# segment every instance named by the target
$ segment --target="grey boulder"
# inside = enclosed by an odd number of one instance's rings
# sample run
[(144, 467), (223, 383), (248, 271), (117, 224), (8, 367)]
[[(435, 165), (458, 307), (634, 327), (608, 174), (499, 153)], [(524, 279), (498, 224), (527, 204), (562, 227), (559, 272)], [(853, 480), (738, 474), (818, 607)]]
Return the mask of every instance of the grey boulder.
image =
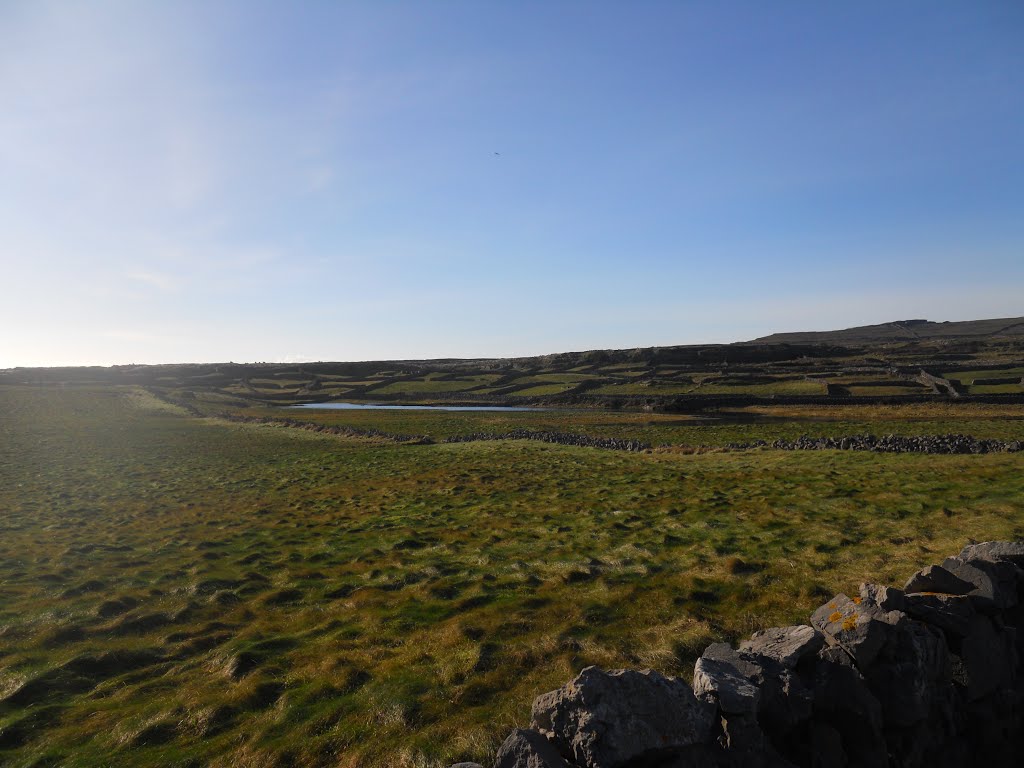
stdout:
[[(545, 736), (534, 730), (514, 729), (500, 747), (495, 759), (494, 768), (571, 768)], [(474, 764), (459, 764), (465, 766)]]
[[(693, 681), (693, 691), (698, 698), (717, 705), (721, 712), (727, 715), (755, 715), (759, 708), (761, 693), (760, 687), (747, 677), (737, 664), (732, 661), (708, 656), (709, 651), (715, 651), (716, 645), (709, 647), (695, 665)], [(749, 666), (740, 662), (740, 666)]]
[(915, 618), (942, 629), (953, 638), (964, 637), (970, 632), (970, 621), (975, 612), (973, 604), (969, 597), (938, 594), (929, 594), (915, 593), (906, 595), (906, 613)]
[(921, 622), (904, 619), (895, 624), (886, 642), (870, 669), (864, 675), (868, 687), (881, 704), (884, 726), (908, 727), (930, 716), (941, 703), (942, 692), (946, 691), (952, 675), (947, 647), (939, 631)]
[(966, 692), (968, 701), (975, 701), (994, 692), (998, 687), (1012, 687), (1016, 676), (1016, 655), (1014, 651), (1014, 639), (1008, 631), (997, 629), (986, 615), (976, 614), (970, 619), (970, 630), (960, 646), (960, 658), (966, 671)]
[(931, 565), (917, 572), (909, 578), (903, 590), (907, 593), (922, 593), (926, 592), (956, 595), (966, 595), (974, 589), (974, 585), (957, 576), (941, 566)]
[(997, 561), (1004, 561), (1011, 562), (1024, 568), (1024, 542), (1017, 542), (986, 542), (965, 546), (957, 558), (964, 561), (978, 560)]
[(859, 594), (862, 600), (872, 603), (884, 611), (903, 611), (905, 607), (904, 591), (896, 588), (870, 583), (862, 583), (859, 589)]
[(973, 588), (967, 593), (978, 610), (988, 613), (1003, 611), (1018, 605), (1017, 585), (1021, 570), (1010, 561), (1000, 560), (980, 560), (964, 561), (957, 558), (947, 558), (943, 563), (943, 567), (960, 578), (970, 583)]
[[(777, 660), (748, 651), (735, 650), (725, 643), (710, 645), (695, 665), (694, 690), (698, 697), (716, 705), (721, 717), (720, 745), (732, 761), (727, 764), (755, 768), (790, 765), (776, 750), (766, 733), (772, 733), (774, 738), (789, 741), (792, 735), (801, 733), (812, 713), (812, 692), (797, 673)], [(817, 643), (824, 642), (819, 634)]]
[(812, 613), (811, 624), (826, 635), (830, 640), (848, 653), (862, 672), (869, 667), (887, 640), (893, 622), (897, 619), (874, 604), (861, 598), (851, 598), (841, 593)]
[(824, 645), (825, 639), (823, 634), (809, 625), (796, 625), (798, 626), (777, 627), (756, 632), (748, 639), (740, 643), (739, 650), (756, 654), (773, 659), (789, 669), (795, 668), (802, 658), (813, 655)]
[(639, 758), (651, 758), (693, 745), (711, 742), (715, 708), (698, 699), (685, 681), (664, 676), (654, 671), (615, 670), (606, 672), (592, 666), (586, 668), (573, 680), (561, 688), (538, 697), (533, 704), (532, 727), (548, 735), (561, 753), (571, 757), (575, 763), (593, 768), (617, 768)]
[[(869, 689), (863, 677), (853, 665), (849, 655), (837, 646), (827, 646), (818, 652), (818, 662), (815, 667), (814, 692), (815, 725), (828, 725), (839, 735), (839, 745), (830, 744), (828, 752), (841, 754), (845, 760), (834, 765), (856, 765), (868, 768), (888, 768), (888, 758), (883, 734), (881, 705)], [(822, 766), (831, 766), (833, 763), (816, 763)]]
[(708, 647), (695, 666), (694, 679), (694, 692), (698, 697), (717, 703), (723, 714), (755, 714), (774, 728), (785, 730), (809, 716), (811, 712), (811, 692), (793, 671), (774, 659), (751, 652), (734, 650), (726, 643), (717, 643)]

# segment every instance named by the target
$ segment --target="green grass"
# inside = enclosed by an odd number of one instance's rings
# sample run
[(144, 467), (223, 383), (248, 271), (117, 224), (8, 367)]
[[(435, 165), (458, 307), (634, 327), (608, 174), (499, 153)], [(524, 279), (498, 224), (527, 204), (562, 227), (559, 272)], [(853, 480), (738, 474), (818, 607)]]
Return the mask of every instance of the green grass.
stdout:
[[(0, 764), (90, 766), (129, 764), (444, 766), (463, 758), (487, 762), (509, 728), (526, 723), (533, 697), (564, 682), (586, 665), (651, 667), (688, 676), (695, 656), (712, 640), (738, 638), (762, 626), (802, 620), (823, 600), (866, 579), (895, 583), (974, 538), (1024, 538), (1024, 455), (936, 456), (830, 452), (624, 453), (516, 441), (412, 446), (190, 417), (135, 389), (0, 389), (0, 740)], [(343, 417), (383, 428), (422, 433), (433, 416), (445, 431), (544, 423), (596, 433), (702, 434), (719, 441), (741, 429), (786, 431), (787, 423), (688, 427), (646, 414), (575, 413), (473, 414), (346, 412)], [(924, 424), (967, 423), (1020, 430), (1005, 410), (972, 410), (838, 411), (839, 421), (813, 421), (823, 429), (877, 419), (918, 433)]]
[(653, 380), (649, 380), (641, 382), (632, 382), (620, 384), (606, 384), (591, 390), (593, 394), (606, 395), (666, 395), (683, 394), (695, 391), (695, 384), (687, 382), (682, 383)]
[(406, 394), (414, 396), (456, 392), (474, 389), (495, 381), (500, 376), (492, 374), (452, 377), (443, 374), (433, 373), (427, 375), (420, 379), (406, 380), (386, 383), (382, 380), (371, 380), (364, 382), (351, 382), (355, 385), (364, 384), (374, 385), (365, 395), (369, 397), (379, 394), (393, 395), (398, 394)]
[(399, 393), (424, 394), (462, 391), (477, 386), (477, 383), (457, 380), (449, 381), (437, 381), (433, 380), (421, 381), (414, 380), (397, 382), (374, 388), (366, 394), (371, 397), (376, 394), (395, 394)]
[(988, 385), (971, 385), (968, 389), (971, 394), (1001, 394), (1024, 393), (1024, 385), (1018, 384), (992, 384)]
[(965, 371), (951, 371), (941, 374), (945, 378), (958, 379), (966, 385), (969, 385), (975, 378), (1003, 378), (1016, 376), (1019, 377), (1024, 376), (1024, 367), (1012, 367), (1014, 368), (992, 369), (984, 369)]
[(826, 391), (824, 382), (817, 380), (792, 379), (781, 379), (773, 382), (760, 384), (719, 384), (713, 381), (701, 385), (697, 392), (704, 395), (713, 394), (742, 394), (768, 396), (775, 395), (824, 395)]
[[(706, 395), (755, 395), (762, 396), (785, 395), (825, 395), (825, 385), (820, 381), (800, 379), (780, 379), (774, 382), (753, 384), (743, 383), (717, 383), (715, 376), (709, 376), (699, 386), (689, 380), (655, 379), (645, 381), (603, 385), (591, 391), (596, 394), (611, 395), (645, 394), (650, 395), (693, 394)], [(664, 377), (667, 372), (658, 372)], [(695, 378), (702, 379), (699, 373)]]
[(631, 364), (624, 364), (620, 365), (604, 366), (590, 372), (596, 375), (601, 376), (606, 375), (610, 375), (630, 377), (640, 376), (650, 372), (650, 369), (643, 366), (637, 367)]
[(526, 376), (516, 379), (515, 383), (536, 383), (540, 384), (551, 383), (576, 384), (586, 380), (596, 378), (594, 375), (582, 373), (547, 373), (535, 375)]
[(514, 396), (529, 397), (557, 394), (564, 392), (572, 388), (574, 385), (569, 383), (563, 384), (556, 384), (545, 384), (525, 387), (509, 393)]
[(881, 396), (922, 394), (928, 391), (919, 387), (892, 385), (894, 386), (864, 386), (848, 385), (847, 389), (850, 395), (857, 397), (862, 396)]

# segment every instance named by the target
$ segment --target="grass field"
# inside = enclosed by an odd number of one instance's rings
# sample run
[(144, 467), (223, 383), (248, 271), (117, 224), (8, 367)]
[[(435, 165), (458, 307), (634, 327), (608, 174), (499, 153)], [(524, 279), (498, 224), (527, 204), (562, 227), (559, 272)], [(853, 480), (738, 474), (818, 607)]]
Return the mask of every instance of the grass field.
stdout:
[(573, 387), (573, 385), (568, 383), (564, 384), (552, 383), (554, 384), (543, 384), (532, 386), (517, 390), (511, 393), (517, 396), (534, 397), (538, 396), (558, 394), (564, 392)]
[[(769, 451), (634, 454), (518, 441), (413, 446), (196, 418), (135, 388), (4, 388), (0, 397), (0, 765), (443, 766), (462, 758), (486, 762), (510, 727), (526, 723), (533, 696), (561, 684), (586, 664), (651, 667), (685, 676), (707, 642), (740, 637), (759, 627), (800, 620), (833, 593), (868, 579), (893, 583), (973, 539), (1024, 538), (1024, 455), (943, 456)], [(291, 416), (436, 436), (528, 426), (696, 445), (795, 434), (960, 432), (1020, 439), (1024, 408), (928, 405), (913, 409), (862, 408), (747, 411), (772, 421), (710, 425), (674, 416), (635, 413), (563, 412), (484, 414), (401, 412), (287, 412)]]
[(720, 384), (712, 381), (702, 384), (699, 391), (703, 394), (746, 394), (767, 396), (778, 395), (825, 395), (825, 386), (821, 381), (798, 379), (783, 379), (771, 383), (759, 384)]
[(477, 386), (472, 382), (460, 380), (444, 381), (426, 380), (428, 381), (407, 381), (389, 384), (373, 389), (370, 395), (377, 394), (391, 394), (399, 392), (413, 394), (424, 394), (462, 391)]
[(987, 378), (1020, 377), (1024, 376), (1024, 367), (1010, 367), (1006, 368), (983, 370), (955, 371), (951, 371), (941, 374), (947, 378), (955, 378), (968, 385), (972, 383), (975, 378)]
[(631, 382), (620, 384), (609, 384), (598, 387), (593, 390), (594, 394), (609, 395), (670, 395), (683, 394), (693, 391), (696, 385), (688, 382), (656, 381), (649, 380), (638, 382)]

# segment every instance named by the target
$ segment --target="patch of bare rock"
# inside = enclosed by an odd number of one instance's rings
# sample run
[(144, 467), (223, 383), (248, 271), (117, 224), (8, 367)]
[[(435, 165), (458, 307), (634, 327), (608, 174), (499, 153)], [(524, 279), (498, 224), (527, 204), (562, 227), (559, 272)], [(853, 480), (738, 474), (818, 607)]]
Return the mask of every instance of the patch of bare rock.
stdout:
[[(990, 542), (966, 546), (960, 554), (912, 575), (903, 589), (864, 583), (855, 597), (839, 594), (816, 610), (807, 625), (773, 628), (758, 632), (735, 649), (724, 643), (710, 645), (696, 662), (692, 684), (651, 671), (583, 669), (573, 681), (534, 700), (530, 728), (513, 730), (499, 749), (493, 768), (825, 768), (1006, 767), (1024, 765), (1024, 542)], [(481, 768), (473, 763), (460, 763), (452, 768)]]

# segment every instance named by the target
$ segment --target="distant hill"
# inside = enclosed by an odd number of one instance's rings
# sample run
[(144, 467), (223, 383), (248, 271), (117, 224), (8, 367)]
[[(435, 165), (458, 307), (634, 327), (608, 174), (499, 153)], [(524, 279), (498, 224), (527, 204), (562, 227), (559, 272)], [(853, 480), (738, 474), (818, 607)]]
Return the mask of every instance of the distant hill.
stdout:
[(329, 402), (620, 408), (678, 411), (769, 405), (893, 404), (932, 401), (1024, 403), (1024, 317), (942, 323), (910, 320), (829, 332), (784, 333), (740, 343), (580, 351), (506, 359), (391, 360), (346, 362), (181, 364), (70, 368), (19, 368), (0, 371), (0, 386), (136, 386), (168, 398), (189, 412), (216, 415), (233, 409)]
[(795, 344), (831, 344), (966, 339), (982, 339), (1004, 336), (1024, 336), (1024, 317), (951, 322), (934, 322), (922, 319), (905, 320), (833, 331), (777, 333), (742, 343)]

